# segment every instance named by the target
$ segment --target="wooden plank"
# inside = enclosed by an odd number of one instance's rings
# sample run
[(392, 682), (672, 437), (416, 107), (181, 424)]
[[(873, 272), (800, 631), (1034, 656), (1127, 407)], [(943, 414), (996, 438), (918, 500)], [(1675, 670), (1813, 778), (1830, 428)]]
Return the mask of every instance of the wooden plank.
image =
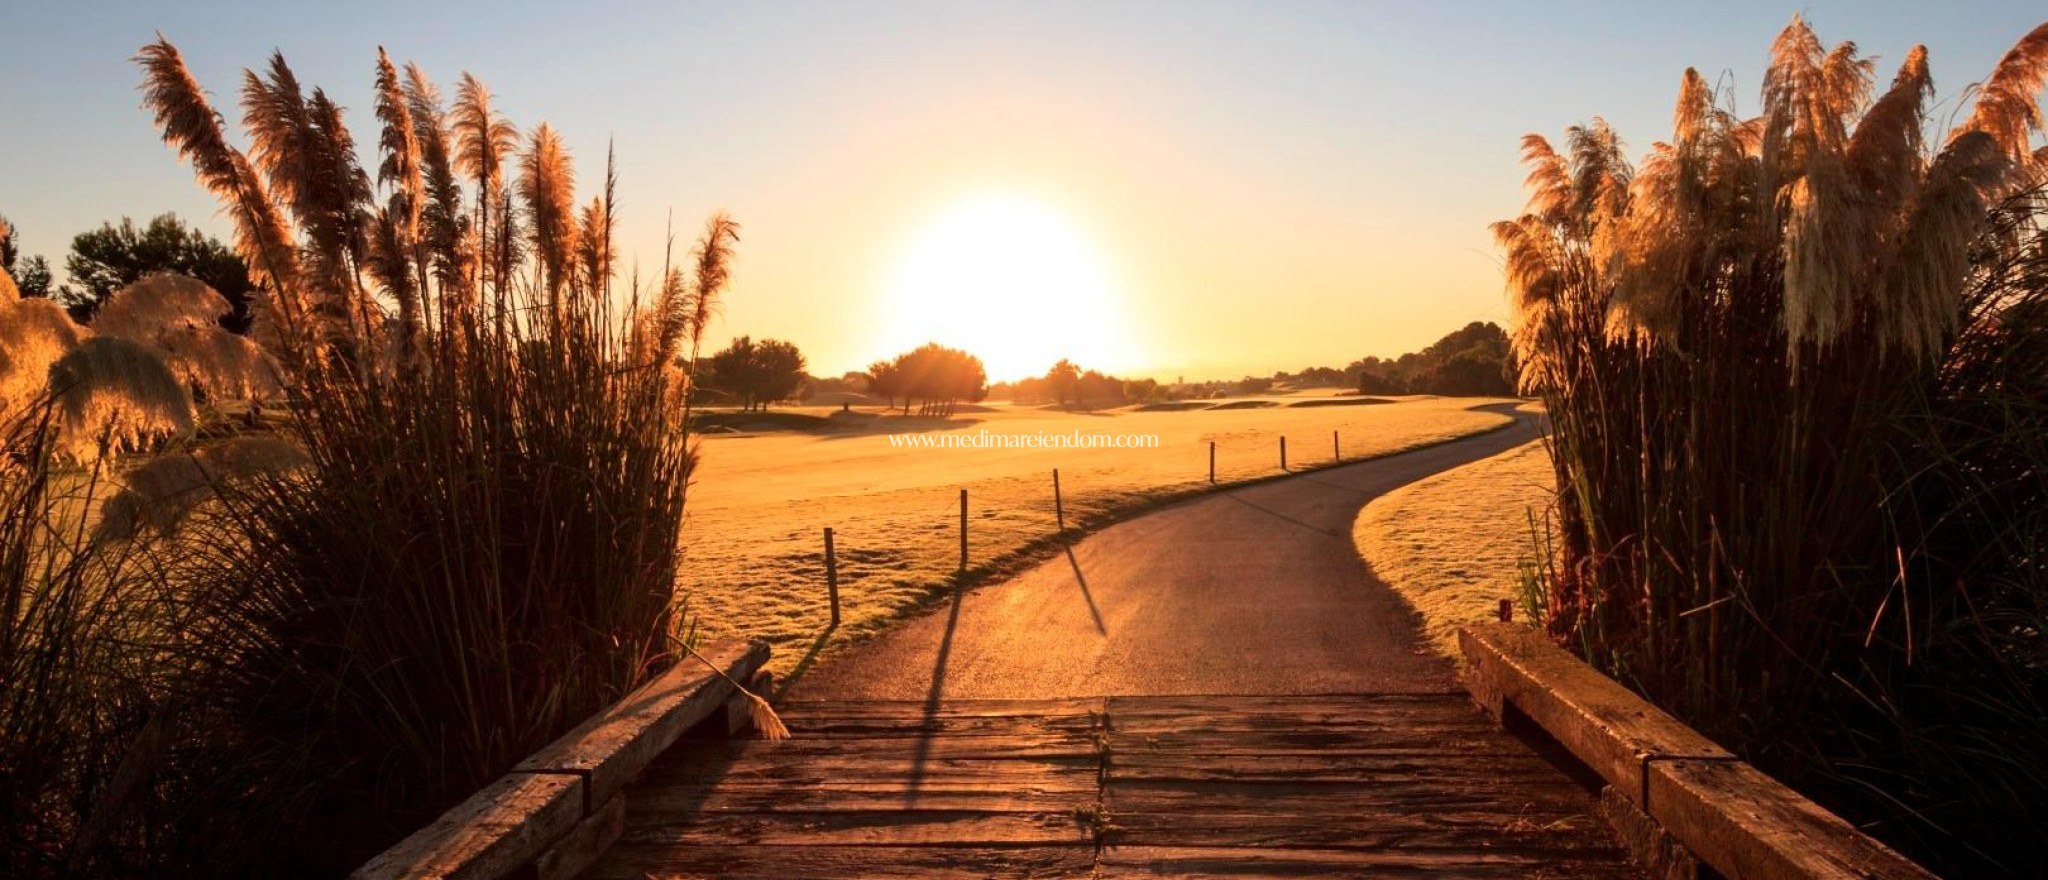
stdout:
[(635, 787), (635, 818), (660, 814), (710, 811), (869, 810), (890, 808), (1021, 810), (1057, 809), (1096, 801), (1100, 786), (1093, 768), (1069, 773), (1032, 773), (993, 778), (977, 774), (961, 774), (943, 778), (876, 781), (854, 773), (843, 779), (800, 785), (726, 785), (715, 782)]
[[(1118, 696), (1105, 698), (1112, 716), (1123, 720), (1149, 716), (1184, 717), (1214, 714), (1249, 715), (1279, 713), (1309, 718), (1322, 717), (1337, 718), (1405, 711), (1417, 707), (1438, 707), (1469, 710), (1469, 697), (1464, 691), (1445, 691), (1436, 693), (1339, 694), (1325, 695), (1204, 695)], [(1227, 706), (1227, 713), (1217, 711)]]
[[(687, 659), (518, 764), (513, 772), (534, 773), (579, 773), (587, 777), (589, 806), (602, 805), (639, 775), (690, 727), (717, 712), (732, 689), (726, 679), (693, 658)], [(768, 659), (767, 644), (727, 642), (702, 651), (705, 659), (736, 680), (745, 680)]]
[(1647, 812), (1698, 857), (1723, 875), (1747, 880), (1883, 878), (1902, 880), (1934, 880), (1936, 876), (1746, 763), (1678, 760), (1652, 762)]
[(1460, 847), (1591, 852), (1625, 858), (1612, 834), (1599, 819), (1576, 809), (1537, 808), (1509, 811), (1478, 809), (1436, 809), (1411, 813), (1386, 812), (1350, 813), (1335, 809), (1312, 813), (1208, 810), (1202, 809), (1179, 812), (1136, 812), (1112, 806), (1109, 811), (1117, 830), (1110, 838), (1120, 845), (1351, 849), (1439, 849)]
[(552, 842), (570, 832), (584, 817), (584, 783), (577, 775), (515, 774), (501, 777), (398, 844), (366, 862), (349, 876), (354, 880), (434, 880), (483, 880), (505, 876), (539, 856)]
[[(661, 814), (660, 822), (631, 817), (620, 841), (636, 845), (691, 846), (738, 844), (765, 846), (825, 846), (829, 845), (974, 847), (1090, 843), (1093, 835), (1074, 811), (1075, 804), (1034, 812), (1018, 812), (905, 808), (900, 804), (874, 810), (788, 811), (735, 813), (713, 812), (674, 812)], [(636, 811), (648, 795), (636, 792)]]
[(1093, 869), (1094, 846), (999, 848), (947, 847), (746, 846), (713, 845), (677, 849), (672, 847), (620, 845), (586, 876), (586, 880), (629, 880), (703, 878), (730, 880), (864, 880), (879, 877), (917, 877), (921, 880), (983, 880), (987, 878), (1087, 878)]
[(1321, 755), (1342, 753), (1363, 754), (1395, 752), (1460, 751), (1478, 754), (1527, 751), (1527, 747), (1504, 739), (1496, 730), (1446, 730), (1419, 726), (1394, 730), (1293, 729), (1220, 731), (1212, 730), (1159, 730), (1155, 732), (1117, 731), (1108, 738), (1114, 750), (1125, 752), (1218, 754)]
[(1484, 703), (1510, 705), (1531, 719), (1621, 793), (1641, 803), (1645, 791), (1644, 764), (1652, 756), (1734, 760), (1734, 756), (1674, 718), (1549, 642), (1540, 631), (1516, 624), (1495, 624), (1460, 628), (1460, 647), (1470, 663), (1475, 692)]
[(1115, 779), (1128, 782), (1174, 780), (1230, 782), (1268, 782), (1369, 783), (1387, 779), (1420, 778), (1447, 783), (1467, 779), (1508, 779), (1541, 783), (1563, 780), (1556, 768), (1525, 749), (1519, 754), (1510, 751), (1461, 753), (1399, 751), (1379, 752), (1287, 753), (1232, 752), (1226, 753), (1140, 751), (1117, 748), (1112, 750)]
[(1207, 783), (1149, 785), (1112, 781), (1104, 799), (1113, 813), (1142, 812), (1289, 813), (1313, 816), (1342, 814), (1375, 816), (1411, 813), (1488, 813), (1501, 816), (1505, 826), (1523, 811), (1538, 810), (1548, 813), (1592, 814), (1594, 807), (1583, 791), (1565, 781), (1543, 786), (1531, 783), (1479, 785), (1463, 781), (1438, 786), (1424, 783), (1337, 786), (1316, 784), (1247, 786)]
[(626, 797), (622, 794), (613, 798), (584, 819), (568, 834), (556, 842), (534, 861), (533, 880), (575, 880), (594, 863), (618, 840), (625, 827)]
[(1432, 880), (1533, 880), (1540, 878), (1596, 880), (1637, 877), (1630, 865), (1607, 858), (1578, 859), (1557, 853), (1505, 851), (1482, 849), (1349, 851), (1320, 849), (1266, 849), (1262, 848), (1114, 846), (1103, 851), (1099, 878), (1173, 877), (1185, 880), (1280, 878), (1356, 878), (1360, 880), (1390, 878), (1428, 878)]
[(995, 735), (1008, 736), (1034, 732), (1057, 733), (1086, 733), (1098, 728), (1100, 701), (1017, 701), (1023, 704), (1006, 710), (986, 700), (964, 705), (945, 704), (934, 709), (921, 702), (870, 702), (839, 704), (796, 703), (778, 707), (786, 723), (798, 739), (817, 739)]

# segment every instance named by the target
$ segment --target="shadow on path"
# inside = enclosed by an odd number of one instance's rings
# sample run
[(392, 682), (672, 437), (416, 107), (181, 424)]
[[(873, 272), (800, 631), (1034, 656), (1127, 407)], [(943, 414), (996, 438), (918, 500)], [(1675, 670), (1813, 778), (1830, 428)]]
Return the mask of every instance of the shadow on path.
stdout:
[(906, 796), (906, 805), (915, 805), (918, 799), (926, 766), (929, 760), (933, 742), (937, 734), (937, 716), (942, 704), (947, 666), (965, 592), (961, 585), (955, 584), (949, 615), (944, 634), (938, 646), (928, 692), (923, 708), (923, 724), (913, 756)]
[(1330, 537), (1348, 537), (1348, 535), (1340, 535), (1337, 531), (1321, 527), (1273, 509), (1248, 500), (1235, 493), (1228, 493), (1222, 496), (1232, 501), (1313, 532)]
[(1108, 635), (1105, 625), (1098, 608), (1094, 601), (1088, 584), (1072, 549), (1070, 545), (1063, 550), (1072, 568), (1075, 579), (1087, 604), (1096, 629), (1104, 636)]

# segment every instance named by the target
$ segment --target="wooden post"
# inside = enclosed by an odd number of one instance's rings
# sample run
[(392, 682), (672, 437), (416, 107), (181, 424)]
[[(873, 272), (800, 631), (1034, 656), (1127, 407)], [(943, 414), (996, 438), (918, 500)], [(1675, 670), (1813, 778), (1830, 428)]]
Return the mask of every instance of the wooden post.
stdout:
[(1209, 445), (1209, 481), (1212, 485), (1216, 483), (1216, 470), (1215, 466), (1216, 458), (1216, 443), (1212, 440)]
[(959, 492), (960, 508), (960, 550), (959, 571), (965, 572), (968, 565), (968, 491), (963, 487)]
[(1341, 448), (1338, 431), (1333, 430), (1332, 434), (1333, 452), (1333, 461), (1341, 461)]
[(1058, 530), (1063, 533), (1065, 529), (1063, 509), (1063, 502), (1059, 475), (1059, 471), (1056, 467), (1052, 472), (1055, 497), (1056, 518), (1058, 525)]
[(1498, 603), (1498, 620), (1504, 623), (1512, 621), (1513, 600), (1509, 598), (1501, 598)]
[(1288, 470), (1287, 457), (1287, 443), (1286, 438), (1283, 433), (1279, 439), (1280, 466), (1283, 471)]
[(834, 629), (841, 623), (841, 613), (836, 568), (836, 555), (834, 543), (834, 531), (830, 526), (823, 529), (825, 566), (830, 602), (830, 622)]

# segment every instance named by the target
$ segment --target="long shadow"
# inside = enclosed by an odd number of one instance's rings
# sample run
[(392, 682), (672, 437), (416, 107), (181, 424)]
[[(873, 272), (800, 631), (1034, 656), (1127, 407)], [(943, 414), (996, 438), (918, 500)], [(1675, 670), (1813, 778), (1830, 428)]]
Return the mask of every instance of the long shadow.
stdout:
[(816, 660), (837, 628), (837, 624), (830, 624), (816, 637), (804, 656), (783, 678), (781, 685), (776, 691), (775, 697), (779, 700), (787, 694), (790, 689)]
[(1226, 493), (1222, 497), (1306, 529), (1328, 537), (1348, 537), (1330, 529), (1326, 529), (1273, 509), (1242, 498), (1236, 493)]
[(1106, 636), (1107, 630), (1098, 608), (1092, 597), (1090, 589), (1071, 546), (1063, 549), (1069, 561), (1076, 579), (1099, 634)]
[(850, 424), (842, 423), (811, 431), (814, 436), (829, 440), (840, 440), (884, 434), (912, 434), (957, 431), (981, 425), (985, 419), (956, 417), (945, 419), (934, 417), (879, 417), (875, 419)]
[(964, 586), (956, 583), (946, 628), (938, 648), (927, 696), (923, 708), (923, 723), (913, 755), (906, 796), (906, 806), (914, 806), (919, 796), (924, 769), (929, 760), (933, 742), (937, 735), (937, 716), (942, 703), (944, 682), (952, 643), (965, 593)]

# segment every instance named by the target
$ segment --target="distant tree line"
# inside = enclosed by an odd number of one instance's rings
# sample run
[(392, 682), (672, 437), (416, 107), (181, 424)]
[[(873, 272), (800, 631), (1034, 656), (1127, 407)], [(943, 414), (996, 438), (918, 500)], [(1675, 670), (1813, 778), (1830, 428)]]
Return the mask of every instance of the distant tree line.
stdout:
[(1149, 402), (1167, 399), (1168, 390), (1153, 378), (1124, 379), (1092, 369), (1082, 369), (1068, 359), (1060, 359), (1044, 375), (993, 385), (989, 396), (1021, 403), (1049, 403), (1068, 408), (1091, 408), (1137, 402)]
[(1235, 381), (1176, 383), (1165, 390), (1171, 397), (1196, 399), (1270, 393), (1277, 390), (1317, 387), (1346, 387), (1367, 395), (1428, 394), (1450, 396), (1515, 396), (1515, 365), (1506, 332), (1492, 322), (1472, 322), (1422, 349), (1394, 358), (1367, 356), (1340, 368), (1317, 366), (1294, 372), (1280, 371), (1268, 376), (1247, 376)]
[(835, 378), (807, 375), (805, 358), (792, 342), (741, 336), (726, 348), (704, 359), (696, 370), (694, 399), (760, 411), (777, 402), (829, 393), (868, 395), (908, 414), (914, 402), (922, 415), (951, 416), (959, 403), (993, 398), (1024, 404), (1048, 404), (1071, 409), (1093, 409), (1176, 400), (1264, 394), (1307, 387), (1347, 387), (1368, 395), (1514, 396), (1513, 363), (1506, 332), (1491, 322), (1473, 322), (1420, 350), (1394, 358), (1366, 357), (1340, 368), (1316, 367), (1223, 381), (1162, 383), (1152, 378), (1125, 379), (1060, 358), (1043, 375), (989, 385), (980, 359), (966, 352), (932, 343)]
[(1392, 359), (1368, 357), (1348, 365), (1343, 372), (1361, 394), (1431, 394), (1451, 396), (1511, 396), (1515, 394), (1513, 357), (1506, 332), (1492, 322), (1473, 322), (1421, 350)]
[(73, 284), (59, 284), (46, 257), (20, 254), (13, 225), (0, 216), (0, 269), (11, 276), (24, 297), (48, 297), (63, 306), (78, 323), (89, 324), (101, 305), (114, 292), (155, 272), (173, 272), (197, 278), (228, 300), (230, 311), (219, 323), (231, 332), (246, 333), (251, 323), (250, 302), (255, 289), (243, 260), (225, 245), (166, 212), (140, 227), (129, 217), (74, 236), (64, 266)]

